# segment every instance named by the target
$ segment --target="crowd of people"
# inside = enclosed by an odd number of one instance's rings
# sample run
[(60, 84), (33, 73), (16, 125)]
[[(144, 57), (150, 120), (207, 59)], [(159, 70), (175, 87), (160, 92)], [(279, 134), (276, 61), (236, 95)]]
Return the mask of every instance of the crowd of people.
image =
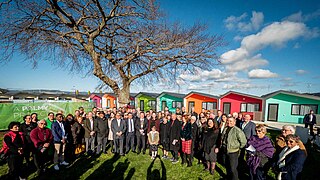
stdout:
[[(279, 179), (299, 179), (307, 153), (303, 144), (295, 133), (295, 128), (290, 125), (285, 125), (274, 143), (266, 136), (267, 130), (263, 124), (256, 124), (252, 121), (250, 115), (235, 112), (227, 115), (218, 110), (216, 115), (213, 111), (202, 110), (198, 115), (192, 107), (191, 112), (185, 112), (185, 108), (177, 108), (176, 112), (170, 112), (167, 107), (162, 112), (155, 112), (151, 110), (144, 112), (139, 109), (121, 108), (116, 108), (101, 110), (95, 107), (88, 113), (81, 107), (72, 114), (65, 115), (62, 111), (56, 113), (50, 112), (47, 118), (38, 120), (36, 112), (23, 117), (24, 123), (11, 122), (8, 127), (9, 132), (4, 135), (3, 144), (1, 152), (7, 156), (10, 177), (14, 179), (23, 178), (22, 168), (24, 159), (27, 167), (35, 166), (39, 175), (45, 172), (48, 162), (52, 162), (54, 170), (59, 171), (62, 166), (67, 166), (81, 155), (95, 156), (104, 153), (113, 153), (120, 156), (124, 156), (128, 153), (145, 154), (148, 147), (151, 159), (160, 158), (170, 161), (174, 164), (180, 163), (188, 168), (194, 163), (203, 164), (204, 170), (214, 174), (217, 162), (225, 166), (227, 172), (226, 179), (239, 179), (238, 170), (249, 173), (251, 179), (266, 179), (267, 172), (271, 167), (277, 174)], [(162, 149), (162, 153), (157, 152)]]

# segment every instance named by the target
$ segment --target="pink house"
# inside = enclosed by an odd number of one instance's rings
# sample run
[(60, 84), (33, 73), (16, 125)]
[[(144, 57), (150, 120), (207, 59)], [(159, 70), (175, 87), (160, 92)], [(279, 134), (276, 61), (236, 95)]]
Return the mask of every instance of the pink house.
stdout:
[(102, 106), (101, 105), (102, 97), (101, 97), (96, 94), (91, 94), (89, 98), (89, 102), (94, 102), (96, 107), (101, 108)]
[(228, 92), (220, 96), (219, 103), (219, 108), (223, 113), (227, 114), (231, 114), (234, 112), (240, 112), (246, 114), (250, 114), (253, 120), (262, 120), (263, 99), (257, 96), (231, 91)]

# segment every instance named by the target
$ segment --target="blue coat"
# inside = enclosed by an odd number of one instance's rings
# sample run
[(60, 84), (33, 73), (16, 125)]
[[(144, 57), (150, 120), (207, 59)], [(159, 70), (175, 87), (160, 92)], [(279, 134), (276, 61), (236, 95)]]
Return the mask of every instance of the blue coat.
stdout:
[(285, 157), (285, 165), (282, 169), (281, 167), (281, 171), (285, 171), (288, 173), (284, 173), (282, 176), (282, 179), (285, 180), (296, 180), (298, 175), (302, 172), (303, 166), (306, 159), (306, 156), (304, 152), (300, 149), (297, 150), (289, 154)]
[[(250, 121), (248, 123), (244, 128), (245, 129), (242, 129), (245, 135), (247, 140), (251, 137), (251, 136), (256, 135), (256, 131), (255, 130), (256, 126), (254, 122)], [(242, 124), (243, 126), (243, 123)]]
[[(54, 143), (61, 143), (62, 138), (66, 137), (67, 137), (67, 132), (65, 132), (65, 136), (63, 137), (62, 136), (63, 131), (62, 130), (58, 122), (59, 121), (55, 121), (52, 125), (51, 132), (52, 130), (52, 134), (54, 138)], [(63, 122), (62, 122), (64, 126), (65, 128), (65, 123)]]

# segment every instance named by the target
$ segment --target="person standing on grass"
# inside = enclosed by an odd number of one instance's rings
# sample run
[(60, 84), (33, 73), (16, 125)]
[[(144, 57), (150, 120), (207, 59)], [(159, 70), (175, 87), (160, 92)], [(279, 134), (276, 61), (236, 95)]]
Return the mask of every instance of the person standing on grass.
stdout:
[(305, 125), (305, 128), (308, 128), (309, 126), (310, 131), (310, 135), (313, 136), (314, 136), (313, 127), (316, 123), (316, 116), (314, 115), (314, 111), (312, 110), (310, 110), (310, 113), (305, 115), (303, 120)]
[(193, 161), (194, 154), (197, 153), (198, 149), (199, 137), (199, 129), (198, 125), (196, 121), (197, 121), (197, 117), (195, 116), (191, 116), (191, 123), (192, 139), (191, 156), (191, 160)]
[(126, 138), (126, 154), (129, 153), (129, 152), (131, 148), (131, 151), (135, 153), (135, 118), (134, 120), (132, 112), (129, 112), (128, 115), (127, 124), (126, 122), (127, 127)]
[(246, 137), (243, 131), (239, 128), (235, 126), (235, 119), (232, 117), (228, 117), (227, 122), (227, 127), (224, 131), (222, 138), (222, 146), (224, 146), (226, 158), (226, 163), (227, 179), (233, 180), (237, 180), (238, 178), (238, 169), (237, 171), (238, 163), (238, 158), (240, 149), (244, 147), (246, 145), (247, 141)]
[(153, 126), (152, 125), (151, 130), (148, 134), (148, 140), (150, 147), (151, 155), (151, 159), (155, 160), (154, 159), (158, 156), (157, 155), (159, 140), (159, 132), (157, 131), (155, 126)]
[(116, 115), (116, 118), (112, 121), (111, 125), (111, 129), (113, 133), (114, 145), (115, 149), (115, 153), (119, 154), (122, 156), (124, 156), (124, 141), (126, 129), (126, 124), (125, 119), (124, 121), (121, 117), (121, 115), (119, 111)]
[(34, 151), (34, 146), (31, 140), (30, 135), (31, 131), (38, 126), (37, 125), (37, 124), (33, 122), (32, 123), (31, 116), (29, 115), (25, 115), (23, 119), (24, 119), (24, 123), (20, 125), (20, 131), (23, 133), (25, 141), (24, 156), (25, 159), (28, 167), (30, 167), (31, 163), (30, 162), (30, 153), (33, 153)]
[(22, 132), (19, 132), (19, 128), (20, 124), (19, 122), (10, 122), (8, 126), (8, 128), (9, 132), (4, 135), (3, 142), (3, 146), (0, 152), (5, 154), (8, 158), (7, 159), (9, 170), (9, 179), (22, 179), (22, 175), (23, 155), (24, 151), (25, 143), (24, 137)]
[(34, 158), (34, 162), (37, 169), (37, 173), (38, 175), (43, 172), (45, 171), (45, 169), (44, 164), (48, 157), (49, 157), (48, 152), (48, 150), (53, 140), (53, 138), (52, 133), (50, 129), (46, 127), (46, 122), (45, 120), (41, 120), (39, 121), (38, 122), (38, 126), (34, 129), (31, 131), (30, 136), (31, 139), (34, 144), (35, 148)]
[(182, 162), (181, 164), (183, 165), (186, 161), (187, 163), (187, 167), (191, 167), (192, 165), (191, 159), (192, 143), (192, 129), (190, 121), (189, 123), (189, 118), (187, 114), (184, 114), (182, 118), (182, 124), (180, 133), (182, 146), (181, 152)]
[(171, 160), (173, 164), (175, 164), (179, 162), (178, 159), (178, 152), (180, 148), (180, 136), (181, 124), (178, 120), (177, 118), (177, 114), (172, 114), (172, 119), (170, 123), (169, 135), (170, 145), (170, 150), (173, 156)]
[(148, 125), (148, 121), (145, 117), (145, 116), (144, 112), (141, 111), (139, 116), (141, 117), (136, 119), (135, 127), (137, 142), (137, 147), (136, 145), (137, 150), (137, 154), (140, 154), (141, 150), (143, 151), (143, 154), (145, 154), (146, 148), (146, 137)]
[(167, 117), (163, 117), (163, 121), (160, 125), (160, 144), (162, 145), (163, 149), (163, 154), (162, 158), (165, 159), (169, 158), (168, 157), (169, 145), (169, 125)]
[(84, 123), (85, 135), (86, 151), (89, 154), (93, 154), (95, 146), (95, 142), (96, 132), (95, 127), (96, 129), (96, 122), (93, 117), (93, 113), (92, 112), (88, 112), (87, 117), (88, 115), (87, 119), (85, 119)]
[(206, 162), (206, 169), (204, 170), (210, 171), (210, 172), (213, 176), (215, 168), (217, 160), (217, 154), (219, 150), (218, 147), (220, 146), (219, 143), (219, 130), (217, 122), (215, 125), (214, 119), (210, 118), (209, 118), (207, 122), (208, 125), (207, 126), (203, 131), (203, 140), (202, 144), (205, 158)]
[(63, 122), (63, 115), (59, 113), (57, 114), (56, 115), (56, 120), (52, 125), (52, 134), (54, 138), (54, 149), (55, 147), (54, 156), (54, 160), (53, 158), (54, 164), (54, 169), (58, 171), (60, 169), (59, 167), (59, 163), (60, 161), (60, 165), (64, 165), (66, 166), (70, 164), (65, 161), (65, 154), (67, 141), (67, 137), (68, 135), (65, 128), (65, 122)]
[(109, 131), (108, 122), (108, 121), (105, 116), (105, 113), (103, 111), (99, 111), (98, 113), (98, 117), (95, 120), (97, 121), (96, 126), (97, 138), (97, 142), (98, 144), (96, 154), (98, 155), (99, 153), (100, 155), (101, 149), (103, 153), (107, 154), (106, 148), (108, 139), (107, 140)]

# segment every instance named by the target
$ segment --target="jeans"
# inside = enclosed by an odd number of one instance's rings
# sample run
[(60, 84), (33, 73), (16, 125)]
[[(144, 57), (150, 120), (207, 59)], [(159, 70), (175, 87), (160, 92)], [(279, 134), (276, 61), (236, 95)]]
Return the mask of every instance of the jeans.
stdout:
[(227, 175), (227, 179), (232, 180), (237, 180), (238, 178), (238, 170), (237, 172), (238, 161), (239, 151), (232, 153), (227, 153), (226, 156), (226, 165)]
[(107, 140), (108, 142), (107, 137), (97, 137), (97, 143), (98, 141), (97, 150), (97, 154), (100, 154), (101, 150), (102, 147), (102, 151), (105, 152), (106, 152), (106, 148), (107, 142)]
[[(86, 152), (89, 152), (87, 151), (91, 150), (94, 151), (95, 143), (95, 137), (94, 136), (90, 136), (90, 138), (85, 138), (86, 148)], [(90, 150), (89, 147), (89, 145), (90, 146)]]

